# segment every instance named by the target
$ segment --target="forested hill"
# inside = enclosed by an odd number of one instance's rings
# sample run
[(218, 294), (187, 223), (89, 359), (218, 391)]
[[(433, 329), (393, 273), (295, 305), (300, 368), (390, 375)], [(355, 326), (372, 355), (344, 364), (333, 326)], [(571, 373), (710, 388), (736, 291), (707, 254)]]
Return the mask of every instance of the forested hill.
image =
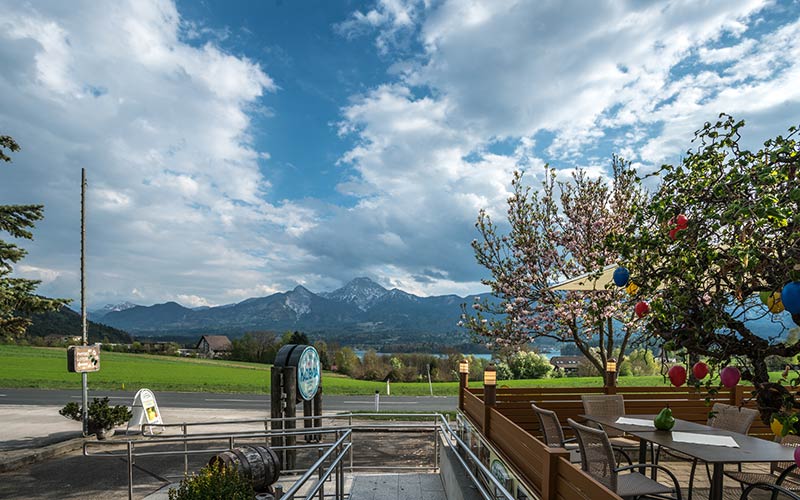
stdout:
[[(67, 307), (62, 307), (60, 311), (33, 315), (31, 318), (33, 322), (26, 331), (29, 337), (45, 337), (49, 335), (70, 336), (82, 336), (81, 320), (80, 315)], [(131, 337), (127, 332), (102, 324), (88, 321), (89, 343), (101, 342), (120, 343), (131, 343)]]

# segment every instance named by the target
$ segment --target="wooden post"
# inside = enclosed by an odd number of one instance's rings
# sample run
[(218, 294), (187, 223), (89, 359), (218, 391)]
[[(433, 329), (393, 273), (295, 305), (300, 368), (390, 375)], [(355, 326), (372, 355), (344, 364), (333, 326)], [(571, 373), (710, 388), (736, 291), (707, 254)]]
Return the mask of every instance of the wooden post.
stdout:
[(557, 497), (557, 487), (558, 465), (559, 458), (563, 458), (569, 461), (570, 455), (568, 451), (563, 449), (554, 449), (546, 448), (547, 455), (548, 459), (544, 462), (544, 470), (542, 470), (542, 494), (541, 498), (544, 500), (555, 500)]
[[(464, 391), (466, 391), (469, 386), (469, 371), (465, 373), (459, 370), (458, 377), (458, 409), (464, 412)], [(466, 368), (469, 370), (469, 367)]]
[[(313, 399), (313, 413), (315, 417), (322, 417), (322, 397), (323, 387), (321, 382), (316, 393)], [(313, 420), (315, 428), (321, 428), (323, 423), (321, 418), (317, 418)], [(322, 434), (315, 434), (315, 442), (321, 442), (322, 438)]]
[(490, 438), (491, 426), (491, 411), (496, 404), (496, 367), (491, 363), (484, 371), (484, 389), (483, 393), (484, 399), (484, 427), (482, 430), (484, 435), (488, 438)]
[[(288, 366), (283, 369), (284, 388), (286, 395), (286, 406), (284, 414), (287, 419), (293, 419), (296, 415), (297, 387), (297, 372), (296, 367)], [(296, 460), (296, 450), (287, 450), (286, 457), (286, 462), (283, 464), (287, 470), (291, 470), (295, 468)], [(293, 430), (297, 428), (297, 422), (294, 420), (286, 420), (283, 427), (288, 430)], [(287, 435), (285, 440), (286, 446), (294, 446), (296, 443), (296, 435)]]
[[(271, 366), (271, 389), (270, 412), (271, 418), (270, 431), (283, 430), (283, 422), (277, 419), (283, 419), (283, 406), (284, 404), (282, 376), (283, 368)], [(273, 435), (271, 439), (271, 445), (275, 447), (284, 445), (283, 438), (284, 437)], [(284, 450), (278, 450), (277, 452), (282, 464), (285, 464), (285, 454)]]

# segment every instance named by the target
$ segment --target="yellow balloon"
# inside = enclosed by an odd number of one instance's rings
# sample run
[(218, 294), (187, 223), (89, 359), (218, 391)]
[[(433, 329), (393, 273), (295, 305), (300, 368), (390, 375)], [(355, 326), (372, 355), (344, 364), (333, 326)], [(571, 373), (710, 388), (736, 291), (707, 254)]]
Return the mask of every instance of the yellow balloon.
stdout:
[(784, 306), (781, 299), (781, 294), (778, 292), (773, 292), (767, 300), (767, 306), (770, 312), (775, 314), (780, 313), (784, 311)]
[(630, 295), (635, 295), (637, 292), (639, 288), (635, 283), (631, 282), (625, 287), (626, 292)]

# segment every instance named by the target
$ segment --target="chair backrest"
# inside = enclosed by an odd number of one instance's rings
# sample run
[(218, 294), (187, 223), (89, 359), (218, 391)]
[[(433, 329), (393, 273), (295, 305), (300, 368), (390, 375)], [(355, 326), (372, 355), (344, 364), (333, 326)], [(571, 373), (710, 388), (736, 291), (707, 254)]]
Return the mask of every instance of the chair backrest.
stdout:
[[(784, 472), (784, 470), (794, 464), (791, 460), (786, 462), (772, 462), (770, 465), (770, 470), (772, 474), (779, 475)], [(789, 447), (800, 447), (800, 436), (796, 435), (787, 435), (780, 439), (781, 445)], [(800, 476), (800, 469), (795, 469), (794, 471), (789, 473), (789, 475), (796, 479)]]
[(538, 418), (543, 436), (544, 443), (550, 447), (563, 447), (564, 435), (557, 416), (555, 412), (538, 407), (535, 403), (531, 402), (531, 407)]
[(712, 416), (709, 417), (707, 424), (712, 427), (731, 431), (743, 434), (747, 434), (755, 418), (758, 414), (758, 410), (720, 403), (715, 403), (712, 407)]
[(579, 424), (571, 419), (566, 420), (574, 431), (578, 442), (580, 452), (582, 469), (596, 480), (601, 483), (612, 491), (617, 491), (617, 474), (615, 470), (615, 460), (614, 453), (607, 435), (603, 430), (594, 428)]
[[(591, 394), (591, 395), (581, 395), (585, 415), (604, 416), (609, 416), (613, 417), (625, 415), (625, 409), (623, 395), (603, 395)], [(606, 429), (608, 436), (615, 437), (622, 436), (624, 432), (613, 429)]]

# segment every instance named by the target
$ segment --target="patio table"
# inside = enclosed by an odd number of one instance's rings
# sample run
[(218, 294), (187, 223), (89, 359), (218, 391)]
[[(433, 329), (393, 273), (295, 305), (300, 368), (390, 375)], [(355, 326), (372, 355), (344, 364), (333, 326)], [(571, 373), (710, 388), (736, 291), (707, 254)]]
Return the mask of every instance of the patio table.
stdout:
[[(775, 441), (770, 441), (683, 420), (675, 419), (675, 425), (671, 431), (659, 431), (652, 427), (617, 423), (618, 416), (605, 416), (579, 415), (584, 419), (604, 426), (622, 431), (639, 439), (639, 463), (646, 463), (647, 442), (674, 450), (708, 463), (713, 466), (712, 478), (709, 496), (709, 500), (723, 500), (723, 481), (724, 463), (764, 463), (794, 460), (794, 448), (783, 446)], [(730, 436), (739, 447), (705, 445), (672, 440), (672, 432), (684, 432), (720, 436)], [(653, 420), (655, 415), (625, 415), (624, 418), (632, 419)]]

